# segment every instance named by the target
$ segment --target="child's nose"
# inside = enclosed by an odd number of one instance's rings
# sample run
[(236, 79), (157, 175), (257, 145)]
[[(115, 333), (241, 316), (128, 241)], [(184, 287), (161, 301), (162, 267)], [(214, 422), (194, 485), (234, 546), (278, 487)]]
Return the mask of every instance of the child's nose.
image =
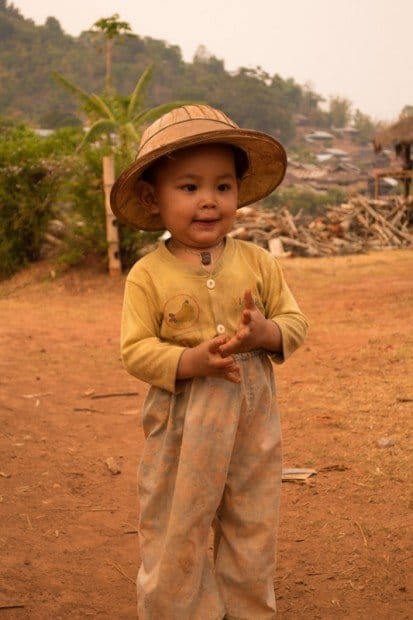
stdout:
[(200, 198), (200, 206), (203, 208), (213, 208), (217, 206), (217, 201), (215, 192), (212, 190), (207, 190), (207, 189), (202, 192), (202, 194)]

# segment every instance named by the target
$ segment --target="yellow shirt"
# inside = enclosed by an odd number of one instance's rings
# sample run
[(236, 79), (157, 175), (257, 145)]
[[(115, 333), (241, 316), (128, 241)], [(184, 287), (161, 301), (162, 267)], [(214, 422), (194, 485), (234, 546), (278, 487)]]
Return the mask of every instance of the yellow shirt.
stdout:
[(282, 354), (268, 353), (278, 363), (287, 359), (304, 340), (307, 329), (307, 322), (285, 281), (279, 263), (270, 253), (254, 244), (227, 237), (224, 251), (211, 272), (185, 262), (171, 254), (163, 243), (133, 266), (126, 280), (121, 332), (121, 353), (126, 370), (143, 381), (172, 392), (176, 392), (176, 372), (180, 357), (186, 347), (193, 347), (218, 335), (225, 334), (231, 336), (237, 331), (243, 306), (243, 297), (246, 289), (251, 289), (256, 304), (266, 318), (276, 322), (282, 332)]

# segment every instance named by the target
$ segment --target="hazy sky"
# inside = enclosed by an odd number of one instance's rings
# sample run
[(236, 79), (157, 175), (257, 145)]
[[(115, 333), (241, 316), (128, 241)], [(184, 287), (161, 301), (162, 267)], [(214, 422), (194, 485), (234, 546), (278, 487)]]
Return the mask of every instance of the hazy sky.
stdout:
[(226, 68), (230, 71), (241, 66), (254, 67), (259, 65), (271, 74), (278, 73), (284, 78), (293, 77), (299, 84), (310, 83), (314, 90), (327, 98), (336, 95), (347, 97), (360, 109), (375, 119), (395, 120), (405, 104), (413, 105), (413, 42), (412, 38), (413, 0), (270, 0), (209, 0), (205, 2), (190, 0), (146, 0), (142, 2), (127, 0), (71, 0), (67, 3), (53, 0), (13, 0), (13, 4), (25, 16), (42, 25), (49, 15), (57, 18), (66, 32), (75, 36), (90, 27), (97, 19), (119, 13), (122, 20), (129, 22), (134, 32), (140, 35), (161, 39), (180, 47), (185, 60), (191, 60), (198, 46), (202, 43), (216, 57), (225, 61)]

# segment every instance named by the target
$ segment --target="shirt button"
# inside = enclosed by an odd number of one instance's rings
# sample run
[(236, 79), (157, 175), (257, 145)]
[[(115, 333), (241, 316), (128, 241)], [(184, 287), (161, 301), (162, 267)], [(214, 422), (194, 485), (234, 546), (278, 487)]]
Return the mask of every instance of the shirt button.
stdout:
[(218, 334), (224, 334), (226, 331), (225, 326), (221, 324), (218, 324), (216, 328)]
[(210, 289), (214, 289), (215, 287), (215, 280), (213, 279), (208, 279), (206, 283), (207, 287)]

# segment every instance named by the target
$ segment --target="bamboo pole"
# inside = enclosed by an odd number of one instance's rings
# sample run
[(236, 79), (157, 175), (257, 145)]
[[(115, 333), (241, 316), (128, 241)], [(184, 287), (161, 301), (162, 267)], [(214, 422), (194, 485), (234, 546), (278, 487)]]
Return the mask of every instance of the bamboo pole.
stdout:
[(103, 182), (105, 198), (106, 228), (106, 232), (108, 248), (108, 267), (110, 276), (117, 276), (121, 274), (121, 266), (119, 240), (117, 221), (110, 207), (110, 193), (115, 180), (114, 155), (103, 156)]

